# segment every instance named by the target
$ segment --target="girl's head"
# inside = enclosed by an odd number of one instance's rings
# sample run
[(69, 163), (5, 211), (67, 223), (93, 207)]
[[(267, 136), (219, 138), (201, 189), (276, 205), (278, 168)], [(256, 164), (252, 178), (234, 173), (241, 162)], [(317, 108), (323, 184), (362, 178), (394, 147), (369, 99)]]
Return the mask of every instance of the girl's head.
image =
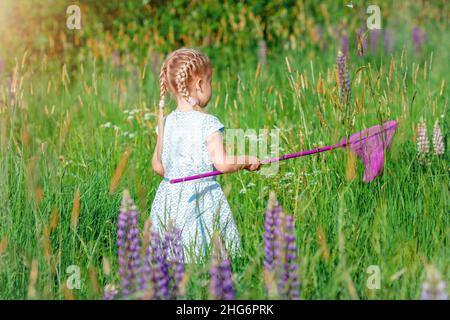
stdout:
[(202, 108), (207, 105), (211, 98), (211, 90), (212, 68), (209, 58), (205, 54), (193, 49), (181, 48), (169, 54), (163, 63), (160, 75), (160, 107), (164, 106), (165, 97), (167, 92), (171, 92), (176, 98), (178, 103), (184, 100), (191, 104), (194, 107), (198, 106)]

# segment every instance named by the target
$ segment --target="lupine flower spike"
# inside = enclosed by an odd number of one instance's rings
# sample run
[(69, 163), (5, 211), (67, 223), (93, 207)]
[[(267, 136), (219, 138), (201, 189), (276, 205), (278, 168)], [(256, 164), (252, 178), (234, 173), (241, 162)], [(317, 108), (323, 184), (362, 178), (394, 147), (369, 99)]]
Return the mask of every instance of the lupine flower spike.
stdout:
[(416, 54), (420, 52), (423, 44), (425, 40), (426, 34), (417, 26), (413, 28), (412, 33), (412, 37), (414, 48), (414, 50)]
[(433, 135), (433, 143), (434, 151), (435, 155), (443, 155), (445, 151), (442, 133), (439, 124), (438, 120), (437, 119), (434, 126)]
[(138, 288), (138, 284), (137, 284), (140, 272), (139, 232), (137, 226), (137, 209), (127, 189), (123, 192), (122, 205), (119, 212), (118, 223), (118, 230), (117, 239), (118, 253), (119, 275), (121, 279), (121, 285), (124, 298), (136, 292)]
[(276, 198), (275, 194), (272, 191), (269, 196), (269, 202), (265, 217), (265, 233), (264, 240), (265, 256), (264, 263), (266, 287), (269, 298), (299, 299), (299, 287), (296, 240), (294, 228), (294, 224), (292, 216), (284, 214)]
[(284, 237), (284, 246), (285, 256), (283, 268), (282, 273), (280, 279), (279, 286), (285, 297), (290, 300), (299, 298), (299, 284), (298, 275), (297, 252), (296, 239), (295, 234), (293, 217), (290, 215), (284, 215), (284, 228), (285, 232)]
[(181, 296), (181, 287), (183, 282), (184, 274), (184, 259), (182, 243), (181, 238), (181, 230), (175, 227), (171, 221), (169, 227), (165, 235), (165, 241), (168, 252), (167, 251), (168, 266), (168, 270), (170, 277), (169, 289), (170, 293), (170, 298), (175, 299)]
[(377, 53), (378, 45), (379, 30), (377, 29), (372, 29), (370, 33), (370, 41), (371, 51), (374, 56)]
[(422, 300), (448, 300), (448, 294), (446, 290), (447, 285), (445, 281), (443, 280), (441, 275), (437, 269), (433, 266), (428, 266), (426, 269), (426, 278), (422, 286), (422, 290), (421, 297)]
[(170, 294), (169, 287), (170, 280), (169, 276), (167, 260), (167, 253), (165, 244), (159, 233), (156, 231), (152, 231), (151, 236), (149, 250), (150, 261), (152, 278), (153, 290), (154, 290), (153, 294), (154, 298), (160, 300), (169, 299)]
[(275, 281), (277, 276), (276, 273), (282, 257), (281, 250), (281, 243), (280, 239), (281, 235), (281, 219), (282, 209), (277, 200), (274, 192), (270, 192), (267, 209), (265, 215), (264, 228), (265, 226), (264, 243), (264, 272), (266, 287), (269, 298), (275, 298), (277, 294), (277, 290)]
[(427, 130), (426, 125), (422, 117), (418, 125), (417, 138), (417, 148), (419, 159), (422, 163), (424, 163), (426, 158), (426, 156), (429, 152), (429, 148), (430, 148), (429, 144), (429, 140), (427, 134)]
[(337, 56), (336, 63), (338, 68), (339, 78), (339, 83), (341, 95), (341, 103), (345, 103), (345, 105), (347, 105), (351, 98), (351, 93), (350, 82), (346, 57), (342, 52), (343, 51), (339, 51)]
[(220, 238), (216, 232), (213, 237), (213, 250), (210, 271), (211, 276), (210, 285), (210, 290), (211, 298), (217, 300), (232, 300), (235, 298), (235, 294), (233, 286), (232, 274), (231, 270), (230, 261)]

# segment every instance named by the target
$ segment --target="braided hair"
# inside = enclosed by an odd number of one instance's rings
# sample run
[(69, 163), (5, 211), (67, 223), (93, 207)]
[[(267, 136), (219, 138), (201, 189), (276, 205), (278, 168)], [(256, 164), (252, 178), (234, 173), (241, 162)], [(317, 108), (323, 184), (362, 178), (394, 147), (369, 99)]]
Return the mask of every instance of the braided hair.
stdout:
[(190, 94), (190, 89), (191, 83), (195, 76), (203, 76), (209, 72), (210, 72), (212, 67), (209, 58), (204, 54), (194, 49), (182, 48), (171, 52), (164, 61), (161, 68), (160, 77), (160, 99), (159, 106), (158, 129), (158, 137), (157, 146), (159, 159), (161, 159), (163, 130), (164, 122), (163, 120), (164, 114), (163, 110), (165, 103), (167, 93), (170, 92), (175, 96), (180, 96), (190, 103), (195, 108), (199, 103)]
[(202, 76), (211, 70), (211, 64), (209, 58), (204, 54), (194, 49), (181, 48), (169, 54), (163, 63), (160, 75), (160, 100), (164, 102), (160, 103), (162, 106), (164, 103), (167, 92), (171, 92), (176, 96), (180, 96), (189, 102), (193, 105), (197, 105), (190, 94), (190, 85), (195, 76)]

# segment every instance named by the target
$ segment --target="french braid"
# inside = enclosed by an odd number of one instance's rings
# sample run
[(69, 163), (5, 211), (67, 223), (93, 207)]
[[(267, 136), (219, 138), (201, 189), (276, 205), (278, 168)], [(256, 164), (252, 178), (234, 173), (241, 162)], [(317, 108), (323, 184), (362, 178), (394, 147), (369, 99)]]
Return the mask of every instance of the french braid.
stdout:
[(164, 122), (164, 114), (163, 110), (165, 103), (167, 92), (171, 92), (176, 96), (181, 96), (194, 106), (199, 102), (192, 98), (189, 92), (189, 85), (194, 75), (200, 76), (206, 74), (207, 71), (211, 69), (210, 59), (202, 53), (193, 49), (181, 48), (169, 54), (163, 63), (161, 69), (159, 82), (160, 86), (160, 97), (158, 123), (158, 134), (157, 147), (159, 160), (161, 160)]

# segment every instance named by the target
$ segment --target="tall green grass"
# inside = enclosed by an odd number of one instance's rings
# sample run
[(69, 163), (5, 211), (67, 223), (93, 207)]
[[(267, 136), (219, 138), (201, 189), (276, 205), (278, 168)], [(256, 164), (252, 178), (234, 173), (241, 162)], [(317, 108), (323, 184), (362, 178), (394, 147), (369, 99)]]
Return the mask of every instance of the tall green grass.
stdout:
[[(448, 98), (445, 85), (441, 89), (443, 72), (447, 68), (439, 57), (429, 55), (419, 61), (405, 50), (379, 60), (353, 57), (349, 60), (355, 118), (354, 127), (345, 127), (340, 119), (346, 116), (338, 103), (339, 92), (335, 79), (333, 55), (308, 61), (291, 53), (274, 57), (257, 71), (257, 64), (249, 62), (237, 71), (219, 70), (214, 74), (212, 99), (208, 111), (216, 115), (230, 128), (280, 128), (282, 154), (336, 142), (345, 135), (388, 119), (398, 119), (400, 124), (387, 158), (384, 174), (368, 185), (362, 182), (362, 164), (357, 164), (355, 180), (347, 179), (352, 166), (344, 150), (283, 162), (276, 176), (268, 177), (244, 172), (218, 178), (226, 193), (236, 219), (243, 246), (243, 256), (232, 261), (238, 298), (265, 298), (262, 263), (263, 217), (269, 190), (275, 191), (284, 209), (295, 216), (300, 262), (301, 297), (305, 299), (387, 299), (418, 298), (426, 264), (434, 264), (449, 280), (449, 226), (448, 153), (443, 157), (430, 156), (430, 165), (422, 165), (417, 161), (414, 137), (416, 123), (423, 115), (430, 129), (437, 117), (448, 131)], [(14, 99), (3, 91), (4, 104), (0, 113), (1, 134), (0, 239), (0, 297), (4, 299), (21, 298), (100, 298), (101, 288), (108, 283), (117, 283), (115, 247), (116, 222), (121, 190), (130, 189), (139, 206), (141, 226), (148, 217), (151, 203), (160, 179), (151, 170), (151, 156), (155, 140), (155, 107), (158, 95), (155, 75), (146, 67), (139, 69), (129, 65), (119, 68), (89, 61), (75, 71), (46, 72), (47, 64), (41, 64), (42, 72), (29, 71), (26, 58), (18, 63), (16, 71), (17, 86)], [(188, 299), (207, 298), (208, 263), (189, 267)], [(378, 264), (382, 277), (380, 290), (367, 290), (367, 267)], [(70, 274), (65, 271), (71, 265), (80, 266), (81, 289), (64, 289)], [(132, 150), (117, 186), (110, 192), (112, 178), (127, 147)], [(78, 189), (80, 210), (73, 210)], [(78, 215), (76, 227), (70, 222)], [(323, 83), (318, 92), (319, 77)]]

